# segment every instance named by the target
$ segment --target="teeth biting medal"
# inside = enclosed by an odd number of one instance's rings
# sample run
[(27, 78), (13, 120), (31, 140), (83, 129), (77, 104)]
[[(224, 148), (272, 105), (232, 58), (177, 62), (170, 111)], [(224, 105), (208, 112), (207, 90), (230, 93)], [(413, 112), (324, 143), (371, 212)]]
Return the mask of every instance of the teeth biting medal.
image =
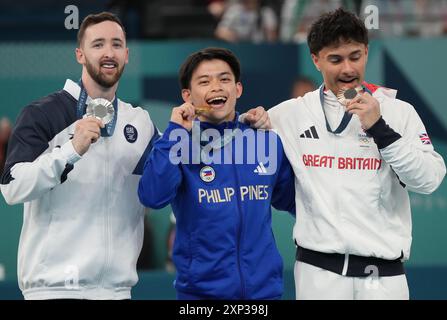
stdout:
[(351, 100), (352, 100), (358, 96), (362, 90), (363, 90), (361, 86), (359, 86), (355, 88), (344, 88), (339, 91), (337, 95), (337, 98), (340, 103), (345, 106), (347, 106)]
[(207, 113), (211, 111), (211, 107), (208, 105), (202, 105), (204, 106), (200, 106), (194, 107), (195, 111), (195, 114), (198, 115), (205, 113)]
[(199, 115), (211, 112), (213, 109), (213, 107), (211, 107), (211, 104), (217, 103), (218, 104), (225, 104), (227, 100), (227, 98), (223, 96), (219, 96), (217, 97), (216, 97), (206, 100), (206, 104), (199, 106), (194, 107), (195, 109), (195, 114), (198, 115)]

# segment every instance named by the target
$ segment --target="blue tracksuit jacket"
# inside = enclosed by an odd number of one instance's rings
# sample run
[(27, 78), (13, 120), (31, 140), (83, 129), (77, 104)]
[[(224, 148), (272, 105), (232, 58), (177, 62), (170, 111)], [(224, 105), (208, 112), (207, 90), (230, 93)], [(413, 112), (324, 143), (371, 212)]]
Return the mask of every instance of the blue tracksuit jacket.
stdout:
[[(241, 129), (232, 131), (247, 135), (254, 134), (255, 142), (244, 145), (243, 151), (244, 159), (242, 164), (217, 164), (191, 163), (194, 152), (192, 139), (183, 139), (181, 143), (168, 140), (173, 130), (191, 138), (191, 132), (172, 122), (159, 140), (154, 143), (154, 147), (147, 160), (139, 186), (138, 193), (140, 200), (145, 206), (157, 209), (171, 204), (177, 222), (173, 258), (177, 271), (175, 286), (179, 297), (214, 299), (273, 299), (280, 298), (283, 291), (282, 272), (283, 266), (282, 259), (277, 249), (271, 226), (271, 205), (278, 209), (294, 213), (295, 207), (294, 174), (284, 153), (282, 144), (278, 136), (272, 131), (257, 131), (237, 121), (227, 122), (217, 125), (196, 121), (196, 125), (200, 125), (201, 130), (213, 128), (222, 133), (224, 129)], [(230, 143), (213, 151), (218, 155), (237, 161), (236, 142), (240, 136), (236, 133)], [(261, 147), (266, 147), (267, 152), (277, 153), (276, 171), (274, 166), (267, 166), (257, 154)], [(173, 164), (169, 157), (172, 150), (183, 159), (183, 163)], [(190, 147), (180, 152), (175, 146)], [(268, 143), (270, 138), (276, 141), (276, 145)]]

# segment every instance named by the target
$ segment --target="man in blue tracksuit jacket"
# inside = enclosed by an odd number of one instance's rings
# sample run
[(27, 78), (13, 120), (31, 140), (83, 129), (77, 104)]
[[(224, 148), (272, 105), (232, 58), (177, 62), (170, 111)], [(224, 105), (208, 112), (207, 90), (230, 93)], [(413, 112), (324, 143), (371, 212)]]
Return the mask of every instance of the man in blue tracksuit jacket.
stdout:
[(218, 48), (207, 48), (193, 54), (185, 61), (180, 70), (180, 79), (184, 104), (173, 109), (170, 123), (162, 137), (156, 142), (146, 163), (143, 175), (139, 183), (138, 196), (144, 205), (156, 209), (171, 204), (177, 223), (176, 236), (173, 253), (173, 258), (177, 271), (175, 285), (178, 299), (279, 299), (283, 293), (282, 270), (282, 259), (277, 249), (271, 226), (271, 205), (280, 210), (295, 212), (294, 175), (283, 150), (282, 142), (273, 131), (255, 130), (239, 121), (235, 108), (236, 101), (242, 94), (239, 60), (229, 50)]

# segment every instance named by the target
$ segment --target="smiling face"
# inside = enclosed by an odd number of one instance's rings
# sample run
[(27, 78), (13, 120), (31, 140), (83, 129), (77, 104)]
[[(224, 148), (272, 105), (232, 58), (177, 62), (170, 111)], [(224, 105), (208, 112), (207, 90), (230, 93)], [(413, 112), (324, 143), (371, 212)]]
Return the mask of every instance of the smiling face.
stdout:
[(203, 113), (199, 116), (199, 120), (218, 124), (227, 121), (232, 121), (235, 116), (235, 112), (236, 100), (242, 95), (242, 83), (236, 82), (235, 77), (228, 63), (222, 60), (216, 59), (211, 60), (203, 60), (192, 73), (190, 88), (182, 90), (182, 96), (185, 102), (190, 102), (196, 107), (207, 105), (211, 106), (211, 111)]
[(323, 76), (325, 85), (326, 88), (331, 90), (336, 95), (342, 89), (354, 88), (359, 86), (363, 83), (368, 54), (368, 48), (365, 44), (352, 41), (348, 42), (344, 41), (340, 41), (340, 43), (336, 46), (325, 47), (316, 54), (312, 54), (313, 61), (316, 66), (321, 72)]
[(105, 21), (90, 26), (86, 29), (80, 48), (76, 49), (77, 61), (85, 66), (88, 74), (96, 83), (105, 88), (109, 88), (116, 84), (120, 78), (128, 61), (128, 49), (126, 46), (125, 35), (120, 25), (112, 21)]

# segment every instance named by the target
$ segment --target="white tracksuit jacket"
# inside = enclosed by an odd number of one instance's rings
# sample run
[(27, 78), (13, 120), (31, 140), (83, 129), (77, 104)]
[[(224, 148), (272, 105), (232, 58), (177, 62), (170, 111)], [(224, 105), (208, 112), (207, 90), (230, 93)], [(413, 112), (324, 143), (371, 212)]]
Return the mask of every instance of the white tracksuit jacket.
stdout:
[(296, 222), (294, 227), (293, 236), (298, 245), (311, 250), (329, 253), (351, 254), (389, 259), (398, 259), (403, 253), (403, 259), (409, 259), (412, 238), (411, 233), (411, 214), (408, 190), (426, 194), (433, 192), (441, 183), (447, 171), (442, 157), (435, 152), (420, 118), (411, 105), (395, 98), (396, 91), (372, 86), (373, 96), (379, 101), (383, 120), (392, 129), (385, 130), (383, 122), (378, 129), (380, 150), (372, 136), (364, 132), (357, 116), (353, 115), (346, 128), (338, 134), (331, 133), (327, 129), (320, 96), (320, 89), (307, 94), (302, 98), (291, 99), (276, 106), (269, 110), (272, 125), (277, 131), (283, 142), (285, 151), (295, 173), (296, 201)]
[(4, 197), (9, 204), (24, 203), (24, 217), (18, 252), (18, 275), (19, 285), (26, 299), (130, 299), (130, 288), (137, 282), (136, 263), (142, 246), (144, 207), (138, 201), (137, 188), (147, 152), (154, 137), (158, 134), (147, 112), (118, 100), (118, 113), (116, 127), (112, 137), (102, 137), (80, 158), (74, 150), (70, 139), (74, 131), (77, 101), (80, 91), (79, 85), (68, 79), (64, 89), (31, 104), (23, 110), (17, 121), (10, 140), (6, 164), (0, 186)]

